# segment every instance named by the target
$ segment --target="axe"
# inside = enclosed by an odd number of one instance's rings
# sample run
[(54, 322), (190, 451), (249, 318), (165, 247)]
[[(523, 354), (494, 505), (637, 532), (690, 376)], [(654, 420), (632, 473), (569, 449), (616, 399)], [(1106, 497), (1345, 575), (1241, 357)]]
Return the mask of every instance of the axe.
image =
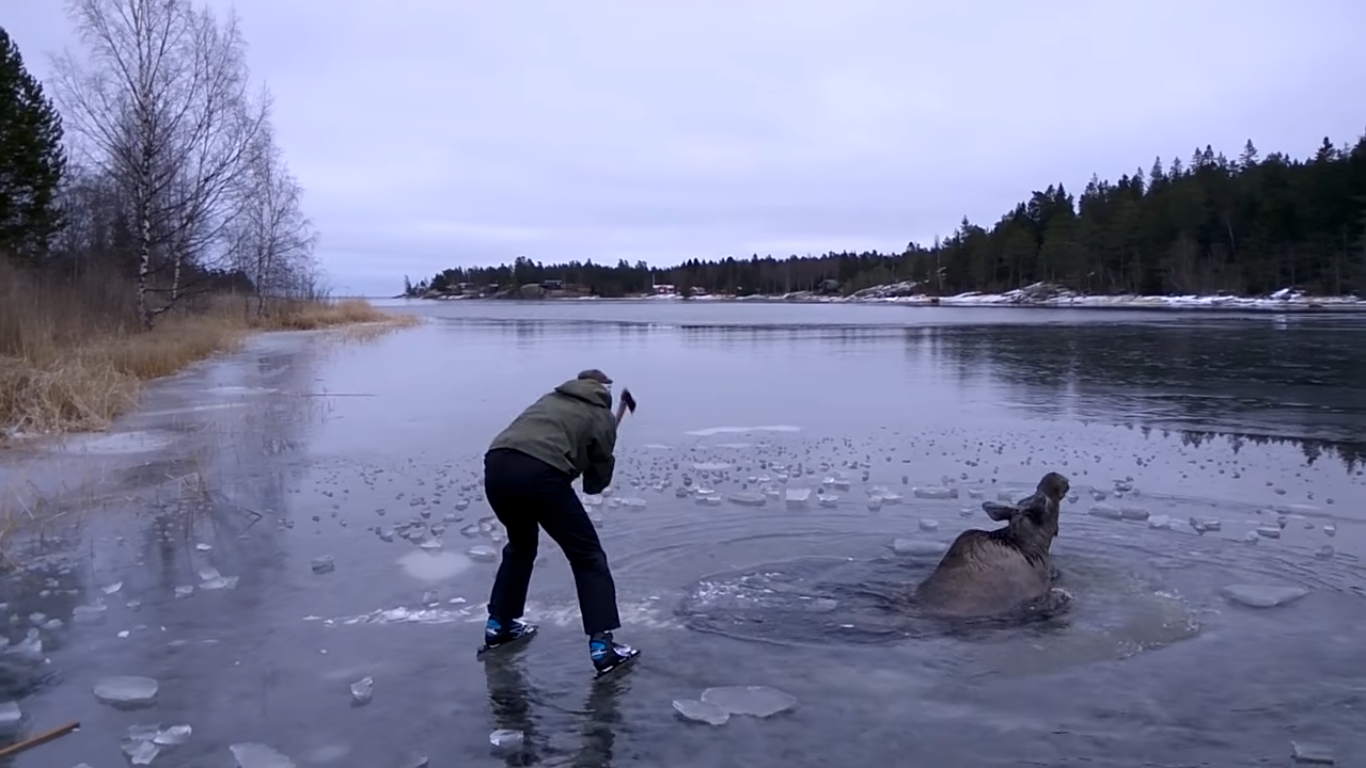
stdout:
[(635, 400), (629, 389), (623, 389), (620, 399), (620, 404), (617, 411), (616, 416), (618, 423), (622, 420), (627, 411), (634, 413), (636, 409), (637, 405)]

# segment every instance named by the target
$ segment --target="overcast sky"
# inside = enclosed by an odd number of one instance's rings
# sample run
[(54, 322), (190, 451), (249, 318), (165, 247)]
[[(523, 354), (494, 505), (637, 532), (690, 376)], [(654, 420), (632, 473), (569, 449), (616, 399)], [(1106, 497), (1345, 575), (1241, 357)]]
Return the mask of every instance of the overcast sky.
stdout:
[[(662, 267), (684, 259), (865, 249), (893, 250), (951, 232), (963, 215), (988, 225), (1032, 190), (1059, 181), (1078, 193), (1093, 172), (1110, 178), (1210, 143), (1233, 158), (1250, 137), (1260, 149), (1309, 156), (1326, 134), (1341, 144), (1366, 130), (1365, 4), (1357, 0), (956, 0), (952, 2), (873, 0), (520, 0), (212, 0), (215, 8), (235, 7), (245, 29), (253, 72), (276, 96), (277, 137), (306, 191), (306, 210), (320, 231), (319, 254), (335, 288), (346, 293), (393, 294), (407, 273), (416, 280), (447, 266), (501, 263), (521, 253), (539, 261), (641, 259)], [(61, 0), (4, 0), (3, 23), (37, 75), (48, 76), (48, 55), (75, 43)]]

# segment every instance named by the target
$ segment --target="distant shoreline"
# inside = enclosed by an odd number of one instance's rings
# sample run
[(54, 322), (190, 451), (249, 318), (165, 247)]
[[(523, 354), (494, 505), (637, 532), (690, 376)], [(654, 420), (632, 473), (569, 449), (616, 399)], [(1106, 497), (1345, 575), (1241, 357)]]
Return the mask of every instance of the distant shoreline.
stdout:
[(1298, 295), (1270, 297), (1198, 296), (1090, 296), (1078, 295), (1035, 297), (1015, 291), (1003, 294), (963, 294), (935, 299), (928, 296), (856, 296), (824, 297), (812, 295), (752, 296), (701, 296), (685, 299), (678, 296), (625, 296), (621, 297), (571, 296), (522, 299), (480, 296), (393, 297), (421, 301), (461, 301), (533, 303), (546, 302), (680, 303), (845, 304), (948, 308), (1082, 309), (1093, 310), (1178, 310), (1289, 312), (1366, 312), (1366, 300), (1353, 297), (1317, 297)]

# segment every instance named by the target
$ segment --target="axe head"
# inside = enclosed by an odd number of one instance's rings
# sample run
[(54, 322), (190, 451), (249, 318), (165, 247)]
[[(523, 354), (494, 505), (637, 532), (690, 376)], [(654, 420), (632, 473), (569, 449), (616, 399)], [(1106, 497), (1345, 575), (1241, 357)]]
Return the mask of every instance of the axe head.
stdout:
[(621, 394), (621, 401), (631, 413), (635, 412), (637, 405), (635, 400), (629, 389), (624, 389)]

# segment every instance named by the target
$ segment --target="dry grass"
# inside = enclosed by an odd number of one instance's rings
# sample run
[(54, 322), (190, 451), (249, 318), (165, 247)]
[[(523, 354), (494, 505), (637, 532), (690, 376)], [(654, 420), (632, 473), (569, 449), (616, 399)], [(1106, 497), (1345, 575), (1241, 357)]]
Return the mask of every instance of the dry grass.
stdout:
[(12, 428), (25, 432), (87, 431), (105, 429), (113, 418), (136, 405), (142, 382), (171, 374), (217, 352), (234, 350), (251, 332), (285, 330), (297, 331), (354, 326), (385, 329), (417, 322), (414, 316), (384, 313), (361, 299), (270, 302), (261, 315), (250, 297), (225, 295), (202, 297), (160, 317), (153, 331), (144, 331), (137, 319), (134, 290), (123, 280), (89, 274), (75, 281), (20, 272), (0, 260), (0, 430)]

